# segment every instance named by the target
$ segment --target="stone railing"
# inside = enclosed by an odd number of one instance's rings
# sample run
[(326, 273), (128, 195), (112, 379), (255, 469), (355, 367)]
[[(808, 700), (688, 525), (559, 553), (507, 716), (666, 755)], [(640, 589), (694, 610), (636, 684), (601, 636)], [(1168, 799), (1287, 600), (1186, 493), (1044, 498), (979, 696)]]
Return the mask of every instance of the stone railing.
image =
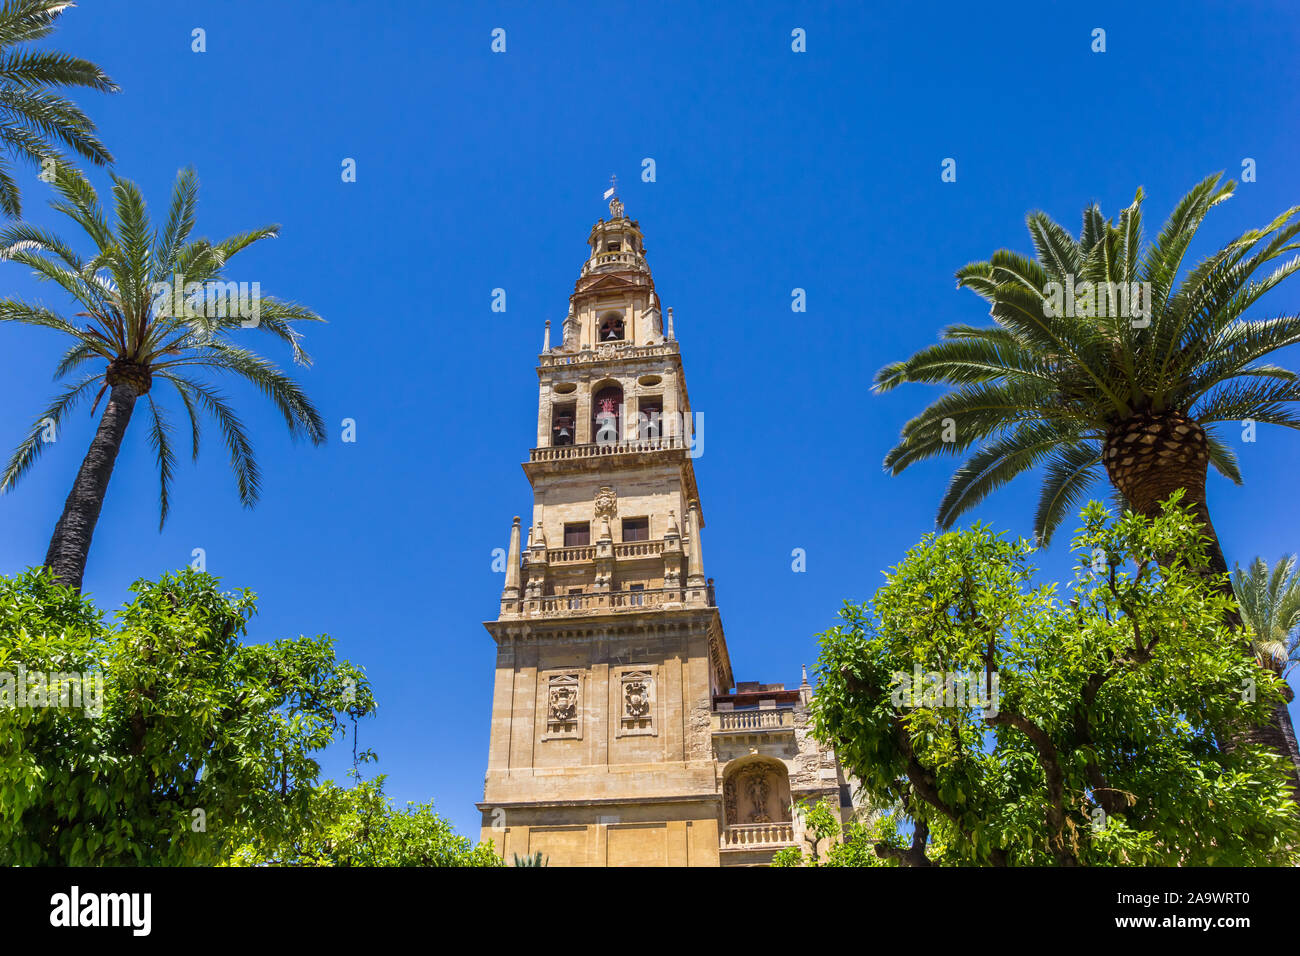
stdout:
[(655, 438), (634, 439), (618, 442), (601, 442), (534, 448), (530, 450), (530, 462), (539, 462), (594, 458), (606, 456), (685, 448), (684, 438), (677, 436), (662, 436)]
[(669, 606), (712, 606), (712, 595), (707, 588), (676, 587), (655, 589), (610, 591), (560, 595), (549, 595), (538, 598), (525, 597), (515, 600), (502, 600), (502, 614), (515, 614), (523, 616), (561, 616), (584, 612), (642, 610), (648, 607)]
[(597, 550), (595, 546), (579, 546), (553, 549), (547, 549), (546, 558), (550, 564), (585, 562), (594, 561)]
[(659, 540), (650, 540), (618, 543), (614, 545), (614, 556), (620, 559), (638, 557), (653, 557), (663, 553), (665, 542), (660, 538)]
[(721, 833), (721, 850), (786, 846), (795, 844), (793, 822), (779, 822), (728, 826)]
[(714, 732), (748, 732), (766, 730), (790, 729), (794, 727), (794, 714), (791, 708), (780, 709), (739, 711), (715, 711), (712, 715), (712, 724)]
[[(653, 557), (663, 554), (665, 544), (663, 539), (617, 543), (612, 544), (613, 554), (616, 559), (624, 559), (642, 557)], [(546, 559), (549, 564), (591, 563), (596, 559), (598, 552), (598, 545), (547, 549)]]
[(660, 357), (678, 353), (679, 347), (677, 340), (669, 340), (660, 344), (639, 346), (629, 344), (617, 345), (610, 344), (602, 345), (595, 350), (587, 349), (575, 353), (555, 352), (542, 353), (539, 357), (539, 366), (546, 367), (591, 363), (619, 359)]
[(637, 253), (620, 251), (600, 253), (590, 258), (584, 266), (584, 275), (588, 270), (610, 265), (625, 264), (635, 265), (641, 262), (641, 258)]

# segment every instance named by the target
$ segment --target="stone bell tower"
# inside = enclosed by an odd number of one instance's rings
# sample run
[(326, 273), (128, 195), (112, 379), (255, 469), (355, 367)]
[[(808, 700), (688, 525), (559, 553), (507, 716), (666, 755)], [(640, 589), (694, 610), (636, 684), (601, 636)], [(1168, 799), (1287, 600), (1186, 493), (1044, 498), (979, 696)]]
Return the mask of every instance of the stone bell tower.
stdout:
[[(726, 722), (718, 711), (734, 708), (731, 664), (711, 580), (706, 577), (701, 542), (704, 520), (693, 467), (704, 435), (699, 416), (692, 416), (672, 314), (661, 311), (640, 227), (616, 196), (588, 236), (589, 255), (578, 276), (558, 345), (552, 346), (549, 321), (538, 365), (539, 393), (536, 443), (523, 467), (534, 493), (525, 546), (520, 518), (514, 518), (499, 616), (485, 625), (498, 647), (482, 834), (507, 858), (543, 853), (552, 865), (720, 865), (736, 810), (724, 807), (724, 767), (719, 762), (719, 734), (737, 754), (758, 755), (763, 745), (795, 758), (799, 751), (793, 713)], [(778, 823), (792, 790), (762, 783), (758, 828)], [(783, 829), (754, 834), (767, 849), (793, 842), (788, 806)], [(774, 685), (752, 685), (771, 689), (764, 709), (773, 709), (776, 689), (792, 704), (809, 696)], [(835, 794), (818, 757), (816, 790)]]

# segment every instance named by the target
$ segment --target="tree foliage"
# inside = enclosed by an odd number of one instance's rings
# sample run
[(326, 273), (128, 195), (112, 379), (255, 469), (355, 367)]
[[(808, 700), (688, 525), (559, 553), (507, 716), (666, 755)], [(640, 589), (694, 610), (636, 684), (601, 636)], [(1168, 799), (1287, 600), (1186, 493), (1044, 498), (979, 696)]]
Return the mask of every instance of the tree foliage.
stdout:
[(1297, 557), (1291, 555), (1281, 558), (1271, 569), (1262, 557), (1257, 557), (1247, 569), (1236, 568), (1232, 577), (1233, 590), (1239, 604), (1243, 621), (1252, 633), (1256, 653), (1267, 666), (1284, 675), (1291, 669), (1300, 657), (1300, 574), (1297, 570)]
[[(899, 442), (884, 463), (896, 475), (913, 463), (935, 457), (970, 455), (956, 470), (937, 512), (938, 527), (946, 528), (999, 487), (1026, 471), (1042, 467), (1043, 481), (1033, 529), (1045, 543), (1103, 473), (1104, 447), (1127, 427), (1170, 415), (1204, 428), (1208, 462), (1236, 484), (1242, 481), (1235, 453), (1214, 431), (1215, 423), (1257, 422), (1299, 429), (1300, 377), (1269, 360), (1274, 352), (1300, 341), (1300, 314), (1245, 318), (1261, 297), (1299, 270), (1300, 207), (1289, 208), (1260, 228), (1249, 230), (1185, 271), (1184, 258), (1209, 210), (1232, 196), (1236, 184), (1215, 174), (1199, 183), (1179, 201), (1153, 242), (1143, 244), (1141, 188), (1116, 221), (1106, 219), (1095, 204), (1084, 210), (1078, 237), (1041, 211), (1025, 218), (1035, 256), (1004, 249), (957, 271), (958, 286), (971, 289), (988, 303), (993, 326), (955, 325), (944, 331), (940, 342), (878, 371), (874, 387), (883, 392), (908, 382), (946, 385), (949, 390), (904, 426)], [(1130, 295), (1135, 287), (1142, 293), (1139, 309), (1102, 306), (1101, 288)], [(1065, 289), (1070, 302), (1053, 302), (1053, 292)], [(1178, 460), (1162, 458), (1160, 467), (1174, 468)]]
[[(1088, 864), (1251, 865), (1293, 862), (1300, 834), (1280, 759), (1258, 746), (1235, 742), (1242, 728), (1259, 723), (1281, 699), (1278, 679), (1243, 650), (1244, 635), (1224, 627), (1225, 595), (1203, 579), (1205, 539), (1176, 494), (1154, 519), (1127, 512), (1117, 518), (1095, 501), (1087, 507), (1073, 545), (1080, 559), (1068, 602), (1058, 599), (1055, 584), (1034, 585), (1030, 543), (1005, 540), (985, 528), (928, 536), (906, 556), (867, 605), (845, 604), (841, 624), (821, 635), (820, 684), (813, 704), (817, 736), (832, 747), (875, 806), (897, 807), (912, 841), (881, 839), (876, 852), (903, 862), (1012, 865)], [(915, 698), (901, 691), (918, 670), (927, 675), (978, 674), (986, 689), (996, 677), (996, 693), (979, 707), (952, 697)]]
[(65, 160), (55, 143), (63, 145), (97, 166), (112, 162), (111, 155), (97, 137), (95, 124), (77, 105), (57, 92), (60, 88), (79, 87), (114, 93), (118, 88), (102, 69), (89, 61), (53, 50), (32, 48), (26, 45), (50, 36), (60, 18), (72, 4), (66, 0), (6, 0), (0, 7), (0, 211), (12, 218), (21, 214), (21, 199), (11, 160), (17, 159), (44, 170), (52, 163), (60, 166)]
[(236, 850), (229, 861), (233, 865), (317, 866), (492, 867), (504, 865), (489, 842), (475, 844), (470, 838), (456, 834), (449, 820), (435, 813), (432, 802), (409, 803), (403, 808), (394, 807), (384, 793), (384, 776), (371, 781), (361, 781), (348, 789), (327, 782), (314, 793), (307, 827), (282, 845), (247, 845)]
[[(365, 672), (335, 656), (330, 637), (301, 637), (254, 645), (242, 643), (256, 603), (251, 592), (222, 593), (214, 577), (188, 569), (132, 585), (132, 599), (110, 620), (76, 590), (55, 584), (46, 568), (0, 580), (0, 680), (12, 697), (0, 710), (0, 865), (210, 865), (227, 861), (354, 865), (438, 865), (452, 859), (482, 858), (425, 804), (394, 812), (382, 794), (382, 780), (348, 789), (320, 781), (319, 753), (376, 706)], [(100, 707), (51, 706), (51, 699), (14, 699), (18, 676), (29, 687), (37, 674), (102, 678)]]

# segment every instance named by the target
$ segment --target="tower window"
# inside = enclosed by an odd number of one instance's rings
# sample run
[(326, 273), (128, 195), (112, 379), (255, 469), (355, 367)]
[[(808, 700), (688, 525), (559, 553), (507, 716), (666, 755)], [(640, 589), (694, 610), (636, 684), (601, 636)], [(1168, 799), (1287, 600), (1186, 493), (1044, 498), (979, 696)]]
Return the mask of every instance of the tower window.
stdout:
[(617, 241), (611, 241), (606, 243), (606, 252), (621, 252), (621, 243)]
[(647, 440), (659, 438), (663, 430), (662, 415), (663, 411), (662, 396), (647, 396), (638, 400), (638, 418), (637, 423), (638, 437), (643, 440)]
[(562, 406), (553, 406), (552, 421), (552, 446), (558, 446), (573, 445), (575, 440), (576, 405), (564, 405)]
[(622, 542), (644, 541), (649, 539), (649, 526), (648, 517), (639, 517), (637, 518), (623, 518), (622, 523)]
[(615, 314), (606, 317), (602, 323), (600, 330), (599, 338), (601, 342), (623, 340), (624, 336), (624, 325), (621, 316)]
[(620, 414), (623, 401), (622, 389), (617, 386), (610, 386), (600, 389), (593, 397), (592, 408), (592, 430), (593, 440), (599, 444), (610, 444), (620, 441)]
[(564, 547), (571, 547), (586, 546), (590, 544), (590, 526), (588, 522), (566, 523), (564, 527)]

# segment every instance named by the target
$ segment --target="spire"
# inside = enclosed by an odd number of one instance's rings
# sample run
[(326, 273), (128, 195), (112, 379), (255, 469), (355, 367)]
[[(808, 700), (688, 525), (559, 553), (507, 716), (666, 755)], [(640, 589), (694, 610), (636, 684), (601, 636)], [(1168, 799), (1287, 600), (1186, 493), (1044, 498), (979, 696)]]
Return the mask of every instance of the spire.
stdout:
[(521, 533), (519, 516), (514, 516), (510, 535), (506, 569), (506, 579), (503, 594), (503, 599), (516, 600), (520, 595), (520, 543)]

